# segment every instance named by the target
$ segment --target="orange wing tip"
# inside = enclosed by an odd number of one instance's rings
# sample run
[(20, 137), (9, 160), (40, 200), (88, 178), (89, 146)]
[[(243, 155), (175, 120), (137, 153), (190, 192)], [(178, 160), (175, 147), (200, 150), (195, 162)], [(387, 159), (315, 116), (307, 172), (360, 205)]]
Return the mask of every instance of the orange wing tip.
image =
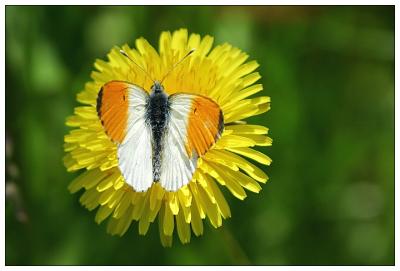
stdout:
[(194, 149), (200, 157), (204, 155), (216, 142), (220, 137), (224, 128), (224, 120), (223, 113), (218, 104), (206, 97), (198, 96), (192, 100), (192, 106), (188, 118), (187, 135), (186, 150), (190, 158)]
[(121, 81), (110, 81), (102, 86), (98, 94), (96, 107), (99, 118), (105, 130), (105, 133), (109, 136), (111, 140), (118, 143), (122, 143), (125, 136), (125, 133), (128, 116), (128, 99), (127, 99), (129, 84), (125, 82)]

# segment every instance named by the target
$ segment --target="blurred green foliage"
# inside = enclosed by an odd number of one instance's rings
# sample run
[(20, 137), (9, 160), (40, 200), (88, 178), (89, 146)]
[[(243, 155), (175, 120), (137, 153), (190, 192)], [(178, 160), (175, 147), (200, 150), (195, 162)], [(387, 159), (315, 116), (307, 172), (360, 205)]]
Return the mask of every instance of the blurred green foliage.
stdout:
[[(250, 264), (265, 265), (394, 265), (394, 6), (348, 6), (194, 7), (179, 6), (161, 7), (74, 7), (6, 6), (6, 265), (154, 265)], [(157, 47), (160, 31), (186, 27), (190, 31), (215, 36), (215, 44), (228, 42), (244, 50), (261, 65), (259, 69), (265, 89), (264, 94), (272, 97), (272, 111), (249, 121), (269, 126), (274, 143), (271, 148), (262, 148), (274, 161), (270, 167), (263, 167), (271, 178), (259, 195), (251, 194), (243, 202), (226, 193), (233, 215), (220, 229), (213, 229), (207, 221), (204, 236), (197, 238), (193, 236), (190, 245), (181, 245), (176, 237), (173, 248), (165, 249), (160, 244), (157, 225), (152, 225), (147, 236), (139, 236), (135, 223), (123, 238), (107, 235), (104, 225), (98, 226), (94, 221), (95, 212), (88, 212), (78, 203), (79, 193), (71, 196), (66, 188), (75, 175), (67, 173), (62, 163), (64, 134), (69, 130), (63, 122), (77, 104), (75, 96), (88, 80), (95, 58), (104, 58), (112, 46), (126, 43), (133, 45), (136, 38), (143, 36)]]

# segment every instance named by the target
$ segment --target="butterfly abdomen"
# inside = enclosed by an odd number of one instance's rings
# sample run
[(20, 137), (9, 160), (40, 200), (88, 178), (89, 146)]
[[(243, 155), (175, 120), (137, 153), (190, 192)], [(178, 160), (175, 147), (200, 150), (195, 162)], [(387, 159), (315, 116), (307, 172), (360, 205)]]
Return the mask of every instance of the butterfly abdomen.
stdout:
[(163, 92), (153, 92), (150, 96), (146, 111), (146, 122), (151, 126), (152, 134), (152, 152), (153, 176), (155, 181), (158, 181), (160, 177), (161, 167), (162, 152), (163, 150), (162, 143), (166, 128), (168, 119), (169, 111), (168, 99), (167, 95)]

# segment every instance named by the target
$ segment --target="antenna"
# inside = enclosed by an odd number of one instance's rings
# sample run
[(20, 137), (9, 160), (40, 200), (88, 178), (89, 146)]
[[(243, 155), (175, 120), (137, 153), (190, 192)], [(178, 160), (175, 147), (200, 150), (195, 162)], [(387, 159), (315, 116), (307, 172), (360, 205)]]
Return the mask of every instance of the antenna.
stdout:
[(174, 65), (167, 73), (162, 79), (160, 82), (160, 85), (168, 75), (181, 63), (197, 49), (194, 48), (190, 50), (181, 60), (174, 64)]
[(122, 55), (126, 57), (132, 62), (140, 68), (146, 75), (147, 76), (149, 77), (151, 81), (153, 81), (154, 84), (155, 82), (155, 80), (153, 80), (149, 73), (143, 68), (130, 58), (129, 56), (124, 50), (120, 49), (119, 51)]

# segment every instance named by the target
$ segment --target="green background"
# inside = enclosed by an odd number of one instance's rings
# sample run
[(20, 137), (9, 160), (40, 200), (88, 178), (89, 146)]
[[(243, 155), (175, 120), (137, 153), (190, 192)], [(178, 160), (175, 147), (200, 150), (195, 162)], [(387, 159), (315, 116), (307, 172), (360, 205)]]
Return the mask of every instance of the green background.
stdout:
[[(6, 6), (6, 265), (13, 265), (218, 265), (245, 264), (268, 265), (394, 265), (394, 6), (349, 6), (193, 7), (28, 7)], [(225, 221), (222, 228), (214, 229), (206, 220), (204, 235), (197, 239), (193, 234), (190, 245), (182, 245), (175, 234), (174, 247), (166, 249), (160, 245), (157, 225), (153, 224), (146, 236), (138, 236), (137, 223), (121, 238), (107, 235), (104, 224), (98, 226), (94, 221), (95, 212), (89, 212), (78, 203), (79, 193), (70, 195), (66, 187), (76, 174), (67, 173), (62, 163), (63, 151), (63, 137), (69, 129), (64, 124), (66, 118), (78, 104), (74, 98), (88, 80), (95, 58), (104, 58), (113, 45), (131, 44), (142, 35), (157, 47), (160, 31), (182, 28), (202, 35), (209, 34), (215, 37), (215, 44), (228, 42), (242, 49), (260, 63), (261, 82), (265, 89), (262, 94), (272, 96), (272, 111), (249, 121), (268, 126), (274, 142), (272, 147), (259, 148), (274, 159), (271, 167), (262, 167), (271, 178), (258, 195), (250, 193), (243, 202), (226, 193), (233, 217)]]

